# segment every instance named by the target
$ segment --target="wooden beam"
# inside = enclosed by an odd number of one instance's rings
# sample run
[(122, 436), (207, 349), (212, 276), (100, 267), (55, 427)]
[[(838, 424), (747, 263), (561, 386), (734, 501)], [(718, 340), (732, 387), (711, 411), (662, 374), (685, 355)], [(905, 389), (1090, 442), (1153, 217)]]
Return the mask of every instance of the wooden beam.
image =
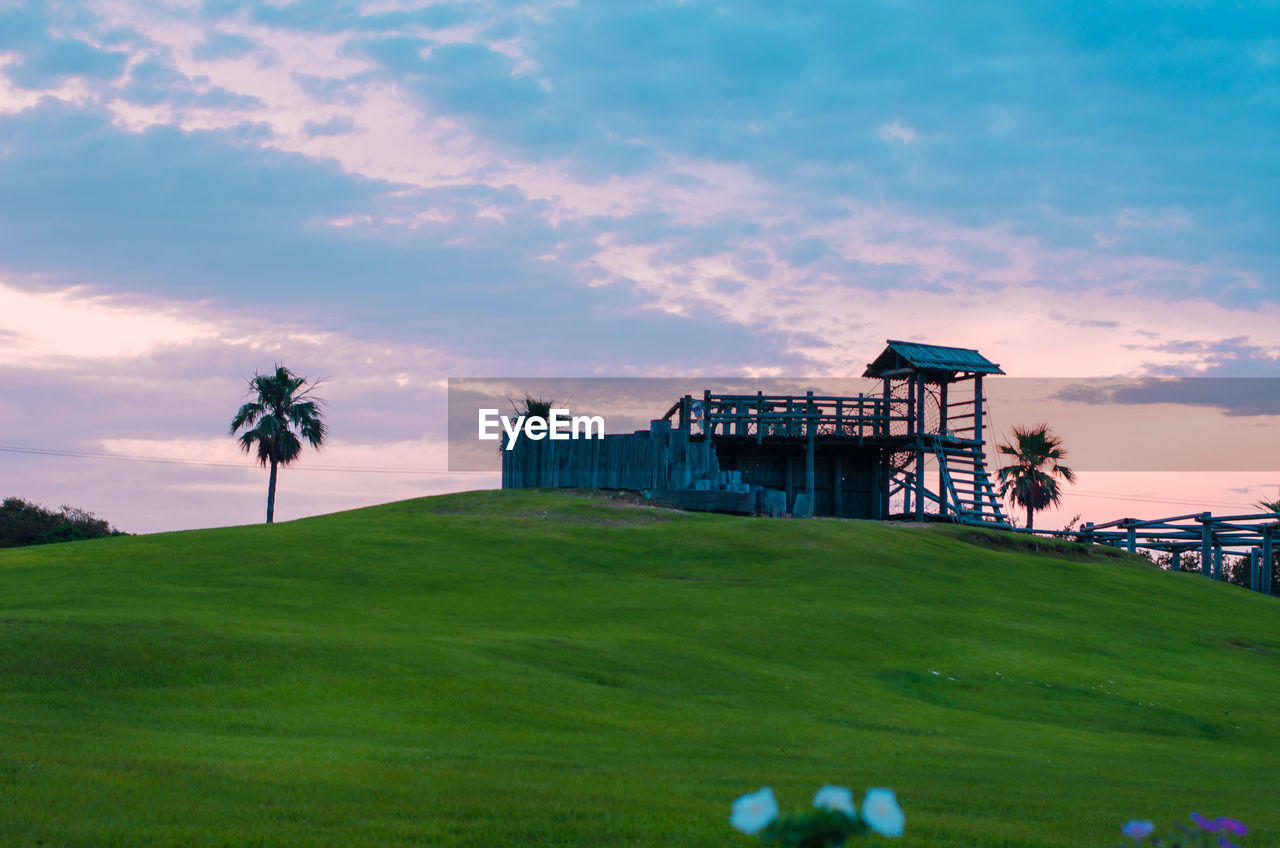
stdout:
[(783, 449), (784, 463), (784, 484), (787, 502), (787, 511), (790, 512), (794, 502), (794, 486), (791, 449), (789, 445)]
[(815, 492), (815, 438), (816, 423), (813, 416), (812, 403), (813, 392), (809, 391), (808, 396), (808, 405), (806, 409), (806, 429), (807, 433), (806, 458), (806, 492), (809, 498), (810, 508), (816, 515)]
[(974, 427), (973, 438), (981, 443), (984, 439), (983, 434), (983, 407), (984, 403), (982, 375), (978, 374), (974, 376)]
[(1212, 512), (1205, 512), (1200, 515), (1202, 540), (1201, 547), (1201, 572), (1203, 576), (1211, 576), (1212, 544), (1213, 540), (1212, 529)]
[(1273, 554), (1272, 534), (1270, 528), (1263, 531), (1261, 551), (1262, 561), (1260, 577), (1262, 581), (1261, 591), (1265, 594), (1271, 594), (1273, 580), (1274, 552)]
[(915, 443), (916, 447), (916, 493), (915, 514), (916, 520), (923, 521), (925, 512), (925, 488), (924, 465), (925, 460), (922, 440), (924, 431), (925, 413), (924, 405), (925, 383), (923, 374), (916, 374), (913, 378), (914, 385), (913, 395), (916, 399)]
[(843, 484), (842, 451), (839, 447), (834, 449), (833, 466), (832, 503), (832, 512), (835, 517), (843, 517)]
[(884, 377), (882, 381), (883, 408), (884, 418), (881, 424), (881, 428), (877, 435), (888, 436), (891, 431), (891, 423), (893, 406), (891, 396), (891, 386), (889, 377)]

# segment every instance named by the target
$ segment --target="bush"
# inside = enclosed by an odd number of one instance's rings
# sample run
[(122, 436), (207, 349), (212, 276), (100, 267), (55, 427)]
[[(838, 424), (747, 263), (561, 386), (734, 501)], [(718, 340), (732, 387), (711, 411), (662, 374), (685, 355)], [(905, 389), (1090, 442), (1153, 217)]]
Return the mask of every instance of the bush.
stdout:
[(8, 497), (0, 505), (0, 548), (74, 541), (111, 536), (126, 535), (122, 531), (112, 528), (109, 523), (84, 510), (65, 505), (55, 512), (17, 497)]

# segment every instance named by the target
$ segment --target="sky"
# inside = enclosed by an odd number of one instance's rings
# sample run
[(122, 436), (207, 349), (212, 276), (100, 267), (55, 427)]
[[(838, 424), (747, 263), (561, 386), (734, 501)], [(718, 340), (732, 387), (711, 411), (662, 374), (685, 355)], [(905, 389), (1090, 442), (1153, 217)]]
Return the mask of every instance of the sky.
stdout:
[[(0, 495), (87, 508), (127, 531), (148, 532), (261, 521), (267, 479), (226, 432), (251, 375), (280, 363), (321, 383), (331, 438), (280, 474), (278, 520), (498, 482), (493, 474), (447, 471), (445, 391), (448, 376), (676, 377), (739, 376), (857, 376), (891, 337), (978, 349), (1013, 377), (1280, 377), (1280, 5), (1191, 3), (705, 2), (134, 2), (130, 0), (0, 4)], [(1258, 470), (1087, 471), (1047, 521), (1234, 510), (1280, 489), (1276, 442), (1257, 441)], [(1221, 405), (1219, 414), (1274, 425), (1278, 411)], [(1154, 402), (1129, 398), (1136, 421)]]

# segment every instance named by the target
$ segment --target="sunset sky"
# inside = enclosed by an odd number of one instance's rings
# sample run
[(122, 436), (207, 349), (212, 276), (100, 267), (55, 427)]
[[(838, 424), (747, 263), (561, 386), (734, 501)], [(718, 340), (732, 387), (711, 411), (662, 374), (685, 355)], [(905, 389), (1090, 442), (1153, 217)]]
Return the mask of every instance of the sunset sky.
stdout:
[[(261, 521), (267, 475), (241, 455), (226, 430), (251, 374), (279, 363), (324, 382), (331, 443), (280, 474), (279, 520), (442, 491), (497, 485), (494, 474), (446, 472), (444, 383), (449, 376), (679, 377), (736, 376), (857, 376), (890, 337), (976, 348), (1014, 377), (1280, 377), (1280, 5), (1225, 10), (1198, 3), (809, 3), (169, 2), (0, 3), (0, 494), (86, 508), (131, 532)], [(1280, 444), (1269, 436), (1241, 447), (1258, 455), (1258, 469), (1088, 471), (1047, 522), (1242, 509), (1280, 488)], [(1207, 407), (1274, 435), (1280, 407)], [(1029, 423), (993, 409), (997, 427)], [(1133, 401), (1135, 429), (1151, 403)], [(1159, 416), (1181, 414), (1164, 399)]]

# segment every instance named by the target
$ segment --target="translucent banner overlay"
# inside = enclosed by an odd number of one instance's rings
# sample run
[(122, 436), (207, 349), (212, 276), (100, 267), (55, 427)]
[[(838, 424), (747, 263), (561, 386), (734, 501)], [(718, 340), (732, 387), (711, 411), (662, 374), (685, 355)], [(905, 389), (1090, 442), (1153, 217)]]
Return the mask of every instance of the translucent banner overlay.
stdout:
[[(1280, 471), (1280, 378), (1017, 378), (994, 375), (984, 378), (984, 428), (989, 464), (1000, 465), (995, 445), (1010, 441), (1012, 428), (1048, 424), (1069, 452), (1063, 463), (1078, 471)], [(450, 471), (500, 471), (501, 440), (479, 439), (480, 410), (497, 410), (513, 425), (527, 398), (552, 402), (572, 416), (601, 416), (610, 435), (648, 429), (651, 420), (663, 417), (686, 394), (698, 401), (707, 391), (716, 394), (803, 396), (810, 391), (819, 396), (882, 397), (884, 384), (878, 378), (450, 378), (448, 382), (448, 462)], [(964, 381), (948, 386), (949, 420), (958, 425), (973, 414), (962, 402), (972, 398), (972, 382)], [(942, 399), (937, 386), (929, 386), (925, 406), (928, 431), (934, 429)], [(902, 397), (906, 385), (897, 381), (895, 395)]]

